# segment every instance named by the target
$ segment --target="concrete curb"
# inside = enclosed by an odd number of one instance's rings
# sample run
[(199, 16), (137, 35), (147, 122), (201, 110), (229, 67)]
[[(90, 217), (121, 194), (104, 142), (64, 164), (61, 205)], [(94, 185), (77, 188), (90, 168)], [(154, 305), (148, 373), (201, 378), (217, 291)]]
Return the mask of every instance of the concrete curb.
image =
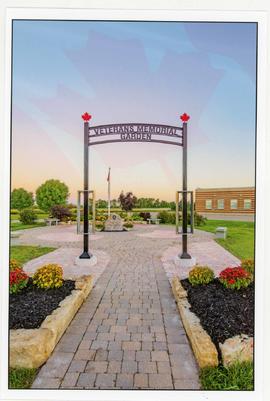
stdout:
[(174, 277), (172, 280), (172, 289), (179, 311), (184, 327), (192, 347), (195, 357), (200, 368), (212, 366), (213, 367), (218, 366), (218, 353), (216, 348), (210, 337), (207, 333), (202, 327), (199, 319), (195, 314), (190, 311), (190, 305), (187, 299), (187, 293), (182, 286), (180, 281), (178, 277)]
[(89, 275), (78, 278), (75, 283), (75, 288), (70, 295), (60, 302), (59, 307), (53, 311), (51, 315), (47, 316), (41, 325), (39, 329), (26, 329), (10, 330), (10, 339), (9, 362), (10, 367), (37, 368), (44, 364), (49, 357), (80, 307), (86, 298), (92, 290), (93, 282), (92, 276)]

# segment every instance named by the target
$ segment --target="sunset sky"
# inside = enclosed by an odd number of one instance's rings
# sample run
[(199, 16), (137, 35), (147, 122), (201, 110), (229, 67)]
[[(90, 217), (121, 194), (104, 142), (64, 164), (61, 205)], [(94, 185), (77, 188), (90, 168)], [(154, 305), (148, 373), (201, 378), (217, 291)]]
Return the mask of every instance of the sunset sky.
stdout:
[[(180, 125), (179, 116), (186, 111), (191, 117), (188, 126), (188, 182), (190, 190), (199, 187), (254, 186), (255, 156), (256, 48), (256, 25), (251, 23), (195, 23), (56, 21), (14, 21), (13, 27), (12, 168), (12, 188), (23, 187), (33, 192), (47, 179), (54, 178), (65, 182), (69, 187), (72, 201), (76, 200), (76, 191), (83, 187), (83, 122), (80, 115), (86, 111), (92, 115), (91, 125), (132, 122), (153, 123)], [(96, 198), (106, 198), (108, 166), (111, 167), (112, 197), (118, 197), (121, 190), (132, 191), (138, 196), (174, 200), (176, 190), (181, 189), (182, 147), (149, 143), (115, 143), (90, 148), (90, 188), (96, 190)]]

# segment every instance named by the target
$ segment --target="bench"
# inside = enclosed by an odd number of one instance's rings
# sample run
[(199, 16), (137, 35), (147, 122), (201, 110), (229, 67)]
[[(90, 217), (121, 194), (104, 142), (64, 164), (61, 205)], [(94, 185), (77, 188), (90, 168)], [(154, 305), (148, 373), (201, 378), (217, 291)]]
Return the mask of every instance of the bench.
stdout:
[(149, 225), (150, 224), (151, 224), (152, 221), (152, 224), (159, 224), (160, 223), (160, 219), (154, 218), (148, 218), (147, 220)]
[(55, 218), (48, 218), (44, 220), (46, 221), (45, 222), (47, 226), (58, 225), (58, 224), (60, 221), (59, 219)]

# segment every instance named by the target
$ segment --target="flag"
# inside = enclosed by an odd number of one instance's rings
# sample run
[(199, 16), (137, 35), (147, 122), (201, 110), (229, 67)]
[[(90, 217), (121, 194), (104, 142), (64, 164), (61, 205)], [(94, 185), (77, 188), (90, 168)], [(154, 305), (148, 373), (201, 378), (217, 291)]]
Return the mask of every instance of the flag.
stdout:
[(110, 180), (110, 167), (109, 169), (107, 178), (107, 182), (111, 181)]

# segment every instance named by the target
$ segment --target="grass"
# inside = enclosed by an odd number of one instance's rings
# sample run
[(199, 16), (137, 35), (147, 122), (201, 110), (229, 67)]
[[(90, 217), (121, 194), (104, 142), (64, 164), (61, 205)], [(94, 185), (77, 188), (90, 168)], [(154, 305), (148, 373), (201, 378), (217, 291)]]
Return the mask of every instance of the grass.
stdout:
[(205, 225), (197, 227), (198, 229), (214, 233), (218, 226), (222, 226), (227, 227), (227, 236), (226, 240), (220, 239), (215, 239), (218, 243), (234, 255), (240, 259), (250, 258), (254, 258), (254, 223), (252, 222), (233, 221), (221, 220), (207, 220)]
[(30, 388), (35, 378), (37, 370), (36, 369), (16, 368), (11, 368), (9, 371), (9, 388), (12, 389), (25, 389)]
[(57, 248), (50, 247), (30, 246), (23, 246), (19, 245), (17, 246), (11, 246), (10, 258), (15, 260), (17, 261), (21, 264), (23, 264), (32, 259), (36, 258), (52, 251), (56, 249)]
[(245, 362), (239, 363), (239, 362), (227, 368), (223, 366), (205, 368), (201, 370), (200, 375), (201, 386), (203, 390), (254, 390), (253, 379), (253, 363), (249, 362)]
[(19, 222), (17, 223), (11, 223), (11, 231), (15, 231), (20, 230), (34, 228), (38, 227), (42, 227), (46, 225), (45, 223), (40, 223), (28, 224), (24, 224)]
[[(48, 218), (49, 214), (47, 213), (43, 213), (41, 214), (37, 214), (37, 219), (43, 219)], [(20, 218), (19, 214), (11, 214), (10, 216), (11, 220), (19, 220)]]

